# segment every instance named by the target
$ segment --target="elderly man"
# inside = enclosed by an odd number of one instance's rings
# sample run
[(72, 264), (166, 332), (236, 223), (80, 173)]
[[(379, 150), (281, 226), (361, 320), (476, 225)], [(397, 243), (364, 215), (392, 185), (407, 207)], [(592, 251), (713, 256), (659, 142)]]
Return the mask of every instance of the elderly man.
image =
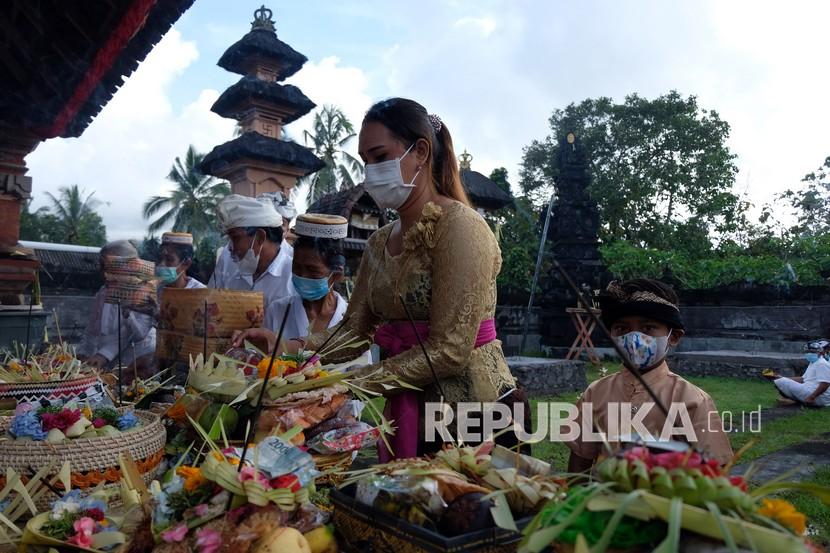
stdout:
[(263, 291), (265, 306), (291, 293), (293, 289), (291, 282), (292, 249), (283, 242), (283, 220), (270, 198), (254, 198), (238, 195), (230, 195), (221, 201), (217, 209), (221, 231), (228, 236), (229, 242), (219, 256), (214, 273), (208, 287), (229, 289)]
[[(122, 356), (122, 361), (135, 368), (141, 374), (151, 372), (156, 340), (155, 318), (151, 315), (122, 308), (121, 335), (120, 346), (118, 339), (118, 305), (106, 302), (106, 286), (102, 286), (94, 298), (88, 325), (85, 331), (84, 339), (78, 350), (79, 356), (89, 364), (100, 369), (109, 368), (117, 358), (120, 349)], [(128, 241), (122, 240), (108, 243), (100, 250), (101, 268), (103, 274), (106, 261), (110, 258), (118, 258), (135, 259), (139, 257), (135, 246)], [(127, 371), (131, 376), (135, 371)]]

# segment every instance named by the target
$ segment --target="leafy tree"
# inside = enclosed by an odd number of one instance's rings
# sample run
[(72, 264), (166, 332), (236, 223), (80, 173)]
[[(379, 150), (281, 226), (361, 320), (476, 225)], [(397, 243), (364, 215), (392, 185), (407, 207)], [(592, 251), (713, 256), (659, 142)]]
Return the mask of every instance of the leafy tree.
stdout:
[(325, 163), (325, 167), (307, 178), (309, 184), (308, 195), (308, 204), (312, 203), (321, 197), (338, 190), (352, 187), (363, 177), (363, 167), (360, 161), (345, 150), (346, 146), (356, 135), (352, 124), (339, 107), (326, 105), (314, 115), (313, 132), (305, 131), (305, 142), (312, 147), (316, 155)]
[(138, 246), (139, 255), (142, 259), (155, 262), (158, 262), (160, 258), (161, 248), (161, 242), (159, 238), (154, 235), (149, 235), (144, 237), (142, 241)]
[(500, 218), (497, 229), (502, 256), (502, 268), (498, 277), (498, 285), (502, 291), (514, 293), (524, 293), (529, 292), (535, 265), (539, 243), (541, 236), (540, 213), (527, 197), (516, 197), (512, 206), (503, 209), (498, 212)]
[(49, 208), (44, 206), (33, 212), (29, 211), (30, 202), (24, 203), (21, 211), (20, 226), (20, 239), (24, 240), (54, 243), (59, 243), (63, 241), (62, 231), (59, 227), (59, 221), (57, 217), (49, 212)]
[(798, 221), (797, 225), (792, 228), (791, 232), (798, 234), (811, 234), (815, 235), (830, 230), (830, 157), (827, 157), (822, 166), (815, 171), (808, 174), (801, 180), (807, 185), (800, 190), (788, 190), (778, 197), (789, 202)]
[[(94, 192), (84, 196), (84, 192), (76, 184), (68, 187), (60, 187), (57, 197), (51, 193), (46, 193), (51, 202), (51, 206), (39, 209), (34, 215), (41, 218), (42, 234), (48, 236), (51, 240), (63, 243), (94, 246), (103, 246), (106, 241), (106, 230), (100, 215), (95, 211), (102, 203), (93, 198)], [(53, 223), (57, 223), (53, 228), (58, 231), (57, 236), (45, 227)]]
[(507, 193), (512, 195), (510, 184), (508, 181), (508, 173), (507, 169), (503, 167), (499, 167), (492, 171), (489, 177), (491, 181), (498, 185), (501, 189)]
[(160, 213), (155, 220), (150, 223), (148, 229), (151, 235), (169, 226), (176, 231), (202, 235), (217, 232), (216, 227), (215, 210), (219, 201), (231, 192), (227, 183), (210, 176), (204, 175), (199, 171), (198, 166), (205, 154), (198, 153), (191, 144), (187, 151), (184, 161), (177, 156), (167, 177), (176, 187), (164, 196), (154, 196), (147, 200), (143, 207), (143, 217), (148, 220)]
[(521, 188), (538, 207), (546, 202), (558, 172), (556, 163), (559, 140), (569, 132), (574, 132), (586, 147), (590, 158), (593, 181), (590, 192), (599, 206), (602, 222), (601, 233), (605, 243), (623, 239), (635, 245), (659, 248), (681, 247), (692, 242), (686, 233), (694, 229), (694, 243), (708, 246), (711, 232), (728, 233), (743, 223), (743, 204), (732, 190), (737, 169), (726, 143), (730, 126), (715, 112), (700, 108), (694, 96), (684, 97), (673, 91), (651, 101), (632, 93), (621, 105), (606, 97), (585, 100), (554, 111), (549, 120), (551, 134), (542, 141), (534, 141), (525, 149), (521, 174)]

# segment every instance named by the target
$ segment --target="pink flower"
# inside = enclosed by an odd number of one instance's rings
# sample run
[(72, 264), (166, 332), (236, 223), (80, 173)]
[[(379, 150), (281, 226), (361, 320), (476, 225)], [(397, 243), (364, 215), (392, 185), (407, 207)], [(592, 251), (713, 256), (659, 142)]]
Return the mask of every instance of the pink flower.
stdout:
[(66, 430), (81, 418), (81, 411), (78, 409), (72, 410), (68, 409), (64, 409), (58, 413), (41, 413), (41, 420), (44, 431), (48, 431), (54, 429), (58, 429), (62, 431)]
[(262, 484), (266, 487), (269, 487), (269, 483), (268, 479), (264, 476), (262, 472), (257, 471), (254, 467), (244, 466), (240, 472), (239, 478), (241, 482), (247, 482), (245, 481), (255, 480)]
[(177, 543), (183, 541), (187, 534), (188, 530), (187, 526), (183, 524), (178, 525), (178, 526), (168, 529), (161, 533), (162, 540), (168, 543)]
[(92, 518), (86, 517), (82, 517), (76, 521), (73, 525), (76, 534), (67, 539), (67, 543), (72, 543), (84, 548), (89, 548), (91, 545), (91, 538), (95, 529), (95, 522)]
[(216, 553), (220, 548), (222, 544), (221, 534), (215, 529), (205, 527), (196, 531), (196, 535), (197, 539), (196, 544), (199, 548), (200, 553)]
[(15, 416), (21, 415), (26, 413), (34, 409), (33, 404), (29, 403), (19, 403), (15, 409)]
[(198, 505), (194, 508), (194, 513), (195, 513), (197, 517), (203, 517), (207, 516), (209, 509), (208, 505), (203, 503)]
[(92, 421), (92, 423), (93, 427), (97, 429), (107, 425), (107, 421), (101, 418), (97, 418)]

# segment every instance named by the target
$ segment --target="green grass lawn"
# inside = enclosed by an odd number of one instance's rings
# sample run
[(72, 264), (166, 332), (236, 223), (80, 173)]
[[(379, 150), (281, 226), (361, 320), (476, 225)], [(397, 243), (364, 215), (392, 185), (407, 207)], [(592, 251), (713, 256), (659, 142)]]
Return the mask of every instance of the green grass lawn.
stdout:
[[(830, 408), (820, 409), (808, 409), (804, 408), (794, 414), (762, 424), (760, 433), (734, 432), (729, 435), (733, 448), (736, 452), (753, 438), (755, 443), (742, 457), (742, 462), (750, 461), (786, 447), (812, 439), (830, 440), (818, 436), (830, 432)], [(740, 414), (776, 406), (777, 393), (774, 387), (766, 381), (711, 377), (689, 378), (689, 380), (710, 394), (720, 412), (729, 411), (733, 413), (733, 429), (741, 426)], [(817, 533), (816, 540), (825, 545), (830, 543), (830, 509), (810, 495), (792, 492), (782, 495), (808, 516)], [(563, 443), (544, 441), (533, 445), (533, 456), (552, 462), (555, 470), (566, 470), (569, 450)], [(575, 402), (579, 396), (577, 392), (552, 397), (536, 398), (531, 402), (535, 420), (536, 404), (540, 401), (558, 401)], [(812, 482), (830, 486), (830, 465), (817, 471)], [(598, 366), (591, 366), (587, 372), (588, 381), (592, 382), (601, 376)], [(608, 375), (620, 367), (608, 367)]]

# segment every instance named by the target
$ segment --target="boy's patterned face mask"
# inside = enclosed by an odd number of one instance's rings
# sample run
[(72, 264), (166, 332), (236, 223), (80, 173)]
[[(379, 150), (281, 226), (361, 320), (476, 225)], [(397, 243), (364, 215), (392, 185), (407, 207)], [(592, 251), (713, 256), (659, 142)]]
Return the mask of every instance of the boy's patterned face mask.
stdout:
[(666, 357), (669, 348), (668, 341), (672, 331), (667, 336), (655, 337), (636, 331), (614, 338), (616, 342), (627, 354), (634, 366), (641, 370), (643, 370), (653, 367), (662, 361)]

